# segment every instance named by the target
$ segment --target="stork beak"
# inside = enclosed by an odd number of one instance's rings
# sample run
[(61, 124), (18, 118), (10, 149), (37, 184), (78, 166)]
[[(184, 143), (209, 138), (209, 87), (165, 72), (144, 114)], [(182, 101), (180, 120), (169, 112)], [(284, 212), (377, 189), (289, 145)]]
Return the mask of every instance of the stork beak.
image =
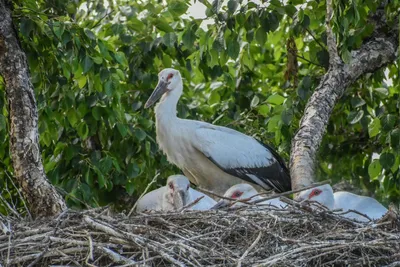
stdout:
[(211, 210), (220, 209), (228, 206), (229, 204), (229, 202), (227, 200), (223, 199), (222, 199), (216, 203), (211, 209)]
[(185, 195), (183, 190), (179, 190), (174, 193), (173, 198), (175, 208), (178, 209), (183, 207), (187, 204), (186, 201)]
[(160, 79), (156, 87), (151, 95), (145, 104), (144, 108), (148, 108), (154, 104), (168, 89), (168, 83)]

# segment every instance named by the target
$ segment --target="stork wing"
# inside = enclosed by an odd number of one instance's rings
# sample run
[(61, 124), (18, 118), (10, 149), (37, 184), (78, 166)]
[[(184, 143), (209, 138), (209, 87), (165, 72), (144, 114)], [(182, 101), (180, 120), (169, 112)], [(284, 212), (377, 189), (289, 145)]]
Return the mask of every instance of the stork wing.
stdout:
[(273, 149), (251, 137), (231, 129), (207, 124), (203, 124), (202, 126), (196, 129), (194, 147), (201, 152), (221, 169), (225, 172), (249, 182), (257, 184), (261, 186), (265, 189), (273, 188), (279, 192), (282, 192), (291, 190), (291, 183), (288, 169), (286, 167), (283, 160)]

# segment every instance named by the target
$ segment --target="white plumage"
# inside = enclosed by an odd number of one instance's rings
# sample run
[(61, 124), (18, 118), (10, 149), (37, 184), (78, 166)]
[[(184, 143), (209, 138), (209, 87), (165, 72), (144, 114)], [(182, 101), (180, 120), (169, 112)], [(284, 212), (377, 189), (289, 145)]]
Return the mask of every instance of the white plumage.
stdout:
[(136, 209), (137, 212), (150, 211), (172, 211), (177, 210), (193, 202), (201, 197), (200, 201), (188, 209), (191, 210), (208, 210), (216, 204), (216, 201), (204, 194), (191, 188), (189, 181), (184, 175), (173, 175), (168, 178), (166, 186), (161, 187), (146, 194), (139, 200)]
[[(250, 199), (246, 202), (250, 203), (261, 199), (263, 198), (256, 194), (258, 194), (257, 190), (252, 186), (248, 184), (237, 184), (228, 189), (224, 195), (224, 197), (233, 199), (238, 200), (243, 200)], [(281, 201), (277, 198), (272, 199), (259, 202), (255, 205), (261, 205), (261, 207), (265, 207), (267, 205), (273, 206), (279, 208), (283, 208), (287, 206), (287, 204)], [(226, 199), (222, 199), (212, 208), (214, 209), (223, 207), (228, 205), (231, 201)], [(232, 207), (247, 205), (240, 202), (236, 202)]]
[[(332, 187), (328, 184), (320, 186), (314, 188), (303, 191), (298, 195), (296, 199), (300, 201), (309, 200), (316, 201), (330, 209), (342, 209), (344, 213), (349, 210), (355, 210), (361, 213), (366, 215), (370, 218), (375, 220), (380, 218), (387, 213), (387, 209), (383, 205), (373, 198), (364, 196), (357, 195), (349, 192), (342, 191), (333, 193)], [(348, 212), (342, 216), (352, 219), (356, 219), (358, 221), (369, 221), (365, 217), (353, 212)]]
[(218, 126), (203, 122), (176, 118), (176, 107), (183, 90), (183, 84), (179, 71), (172, 69), (165, 69), (159, 73), (159, 83), (144, 107), (152, 106), (161, 96), (161, 101), (155, 107), (156, 119), (157, 142), (160, 148), (167, 156), (168, 161), (178, 166), (191, 181), (202, 188), (222, 194), (233, 185), (245, 182), (256, 184), (265, 189), (272, 188), (280, 192), (291, 190), (291, 185), (289, 172), (282, 159), (273, 149), (251, 137), (229, 128)]

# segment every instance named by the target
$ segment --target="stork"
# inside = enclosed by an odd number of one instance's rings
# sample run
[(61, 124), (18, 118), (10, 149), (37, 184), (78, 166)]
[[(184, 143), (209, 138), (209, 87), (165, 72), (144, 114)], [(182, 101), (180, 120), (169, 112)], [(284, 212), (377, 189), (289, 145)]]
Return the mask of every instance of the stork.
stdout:
[[(235, 185), (228, 189), (224, 195), (224, 197), (233, 199), (238, 200), (242, 200), (249, 199), (249, 203), (262, 199), (262, 197), (258, 195), (258, 193), (252, 185), (243, 183)], [(257, 203), (263, 206), (267, 205), (274, 206), (279, 208), (283, 208), (287, 206), (287, 204), (281, 201), (277, 198), (267, 200)], [(228, 206), (232, 201), (226, 199), (222, 199), (211, 209), (217, 209), (223, 207)], [(240, 202), (236, 202), (232, 207), (243, 206), (241, 205), (246, 205)]]
[(146, 194), (138, 200), (136, 211), (138, 212), (142, 212), (146, 210), (163, 211), (170, 211), (177, 210), (194, 201), (201, 197), (200, 201), (188, 209), (193, 210), (208, 210), (216, 204), (216, 201), (204, 194), (191, 188), (189, 181), (184, 175), (173, 175), (168, 177), (167, 181), (167, 185), (152, 191)]
[(289, 172), (282, 158), (270, 147), (253, 138), (232, 129), (194, 120), (181, 119), (177, 117), (177, 104), (183, 90), (183, 82), (179, 71), (168, 67), (158, 74), (159, 80), (155, 89), (145, 104), (145, 108), (149, 108), (161, 98), (160, 102), (155, 106), (157, 143), (162, 151), (166, 154), (168, 161), (179, 167), (188, 178), (192, 182), (200, 187), (218, 194), (222, 194), (230, 187), (236, 184), (245, 182), (255, 184), (267, 190), (272, 189), (282, 192), (291, 190), (291, 182)]
[[(346, 191), (341, 191), (333, 193), (333, 188), (328, 184), (326, 184), (300, 192), (296, 198), (299, 201), (310, 200), (318, 202), (323, 205), (332, 210), (335, 209), (341, 209), (345, 212), (349, 210), (354, 210), (366, 215), (370, 218), (374, 220), (379, 219), (388, 211), (383, 205), (373, 198), (364, 196), (357, 195)], [(344, 213), (343, 216), (351, 219), (355, 219), (358, 221), (369, 221), (366, 217), (353, 212)]]

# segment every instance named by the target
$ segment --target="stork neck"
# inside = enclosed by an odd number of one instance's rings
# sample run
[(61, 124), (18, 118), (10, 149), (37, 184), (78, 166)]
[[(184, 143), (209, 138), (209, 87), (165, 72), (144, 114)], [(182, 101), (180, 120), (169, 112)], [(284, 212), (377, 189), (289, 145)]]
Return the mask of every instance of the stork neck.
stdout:
[(160, 102), (157, 105), (155, 109), (156, 116), (158, 120), (167, 118), (170, 119), (176, 119), (177, 117), (176, 112), (177, 114), (177, 104), (182, 93), (182, 85), (180, 85), (176, 88), (163, 95)]

